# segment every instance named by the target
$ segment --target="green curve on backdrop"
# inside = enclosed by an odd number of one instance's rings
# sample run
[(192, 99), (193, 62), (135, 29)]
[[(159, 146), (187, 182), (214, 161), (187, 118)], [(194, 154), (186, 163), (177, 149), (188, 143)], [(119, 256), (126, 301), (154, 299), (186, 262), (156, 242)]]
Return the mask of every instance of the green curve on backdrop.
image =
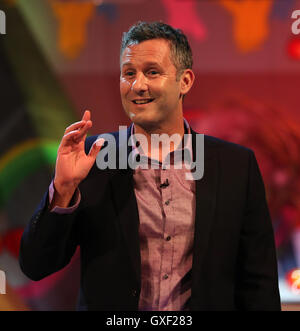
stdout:
[(32, 141), (27, 141), (20, 146), (14, 147), (14, 151), (10, 151), (0, 158), (0, 209), (7, 202), (15, 188), (27, 177), (36, 171), (43, 165), (54, 166), (56, 158), (59, 142), (39, 139), (35, 139)]

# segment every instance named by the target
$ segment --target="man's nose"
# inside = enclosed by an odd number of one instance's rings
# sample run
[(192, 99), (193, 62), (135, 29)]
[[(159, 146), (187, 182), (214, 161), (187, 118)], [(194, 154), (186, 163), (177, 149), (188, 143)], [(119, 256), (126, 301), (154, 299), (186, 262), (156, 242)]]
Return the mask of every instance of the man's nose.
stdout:
[(136, 77), (132, 84), (132, 89), (135, 93), (140, 94), (145, 92), (146, 90), (147, 92), (148, 87), (147, 83), (147, 79), (143, 73), (138, 73), (137, 72)]

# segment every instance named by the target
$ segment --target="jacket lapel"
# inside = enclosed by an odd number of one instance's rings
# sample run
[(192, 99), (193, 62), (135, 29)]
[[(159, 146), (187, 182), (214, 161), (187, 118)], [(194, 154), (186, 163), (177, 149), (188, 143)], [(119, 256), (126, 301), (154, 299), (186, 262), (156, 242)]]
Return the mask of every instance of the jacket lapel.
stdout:
[[(218, 179), (218, 173), (217, 150), (215, 145), (205, 137), (204, 142), (204, 174), (202, 179), (196, 181), (196, 211), (195, 222), (194, 245), (193, 255), (192, 276), (192, 291), (198, 287), (199, 289), (199, 272), (201, 272), (201, 266), (206, 253), (211, 228), (213, 223), (216, 207), (216, 199)], [(193, 132), (193, 153), (196, 153), (195, 138), (195, 132)]]
[[(133, 183), (133, 171), (127, 164), (127, 169), (117, 169), (112, 172), (111, 181), (113, 192), (113, 196), (117, 211), (123, 235), (127, 246), (134, 270), (136, 271), (136, 276), (139, 283), (140, 283), (141, 260), (140, 255), (139, 232), (139, 223), (138, 210)], [(119, 136), (116, 136), (117, 146), (117, 166), (119, 163), (119, 148), (123, 151), (127, 150), (127, 161), (128, 163), (128, 157), (132, 149), (127, 144), (131, 126), (127, 130), (127, 135), (126, 139), (119, 139)]]

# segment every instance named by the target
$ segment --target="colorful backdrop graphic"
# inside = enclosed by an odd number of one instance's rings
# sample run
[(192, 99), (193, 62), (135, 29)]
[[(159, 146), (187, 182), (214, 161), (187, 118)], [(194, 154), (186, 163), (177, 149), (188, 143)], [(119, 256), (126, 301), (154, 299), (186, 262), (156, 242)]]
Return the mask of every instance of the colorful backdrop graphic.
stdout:
[(196, 81), (184, 104), (185, 116), (195, 130), (248, 146), (255, 151), (264, 179), (275, 232), (280, 278), (280, 289), (283, 304), (300, 303), (300, 128), (299, 93), (300, 71), (300, 35), (291, 34), (292, 12), (300, 7), (300, 0), (84, 0), (1, 0), (0, 7), (6, 14), (6, 35), (0, 35), (0, 89), (1, 111), (0, 134), (0, 268), (6, 275), (6, 294), (0, 294), (0, 310), (72, 310), (76, 308), (79, 279), (79, 250), (75, 255), (69, 266), (57, 273), (38, 282), (30, 281), (21, 271), (18, 264), (19, 241), (24, 227), (47, 188), (53, 174), (57, 148), (65, 127), (78, 120), (86, 109), (91, 109), (94, 125), (90, 134), (116, 131), (120, 125), (129, 124), (121, 105), (119, 94), (119, 49), (122, 33), (138, 20), (162, 20), (182, 30), (187, 34), (193, 50)]

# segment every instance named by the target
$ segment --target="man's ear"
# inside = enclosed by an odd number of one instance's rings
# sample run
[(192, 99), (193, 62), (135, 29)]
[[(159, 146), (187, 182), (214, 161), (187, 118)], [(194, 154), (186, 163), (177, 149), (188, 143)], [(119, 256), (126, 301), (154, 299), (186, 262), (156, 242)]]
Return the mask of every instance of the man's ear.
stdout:
[(181, 95), (184, 95), (188, 93), (192, 86), (194, 82), (195, 78), (195, 76), (192, 70), (190, 69), (185, 69), (181, 76), (180, 80), (181, 82)]

